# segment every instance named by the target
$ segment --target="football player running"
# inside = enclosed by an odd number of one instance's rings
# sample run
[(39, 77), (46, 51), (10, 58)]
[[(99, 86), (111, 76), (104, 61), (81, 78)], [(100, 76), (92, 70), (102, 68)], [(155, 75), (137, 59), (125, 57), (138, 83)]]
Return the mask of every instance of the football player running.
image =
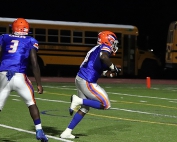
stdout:
[(118, 42), (116, 35), (112, 32), (108, 31), (103, 31), (98, 34), (98, 36), (97, 45), (90, 50), (87, 54), (84, 60), (80, 66), (80, 70), (79, 70), (75, 79), (75, 83), (77, 90), (77, 95), (72, 95), (71, 98), (71, 104), (69, 109), (70, 115), (72, 115), (74, 111), (75, 108), (79, 105), (81, 105), (80, 109), (76, 112), (68, 126), (62, 133), (60, 136), (62, 138), (66, 138), (73, 139), (77, 137), (72, 134), (73, 130), (81, 120), (82, 120), (86, 113), (88, 113), (90, 107), (97, 109), (101, 109), (106, 110), (110, 108), (111, 106), (109, 98), (105, 90), (98, 85), (97, 81), (100, 77), (102, 75), (103, 71), (108, 69), (108, 68), (117, 75), (118, 74), (119, 74), (121, 69), (115, 66), (111, 61), (109, 57), (117, 52), (118, 48), (117, 46)]
[(29, 110), (32, 119), (33, 119), (36, 131), (36, 138), (37, 140), (41, 140), (41, 142), (48, 142), (48, 139), (44, 133), (41, 125), (41, 121), (39, 112), (34, 96), (34, 90), (31, 82), (28, 78), (26, 74), (27, 71), (28, 61), (30, 58), (34, 76), (36, 80), (37, 88), (38, 93), (41, 94), (43, 93), (43, 88), (41, 84), (40, 70), (38, 65), (36, 52), (38, 51), (38, 44), (37, 40), (32, 37), (28, 36), (29, 30), (29, 23), (23, 18), (17, 18), (12, 24), (12, 34), (4, 34), (0, 35), (0, 45), (1, 49), (0, 66), (0, 111), (2, 110), (8, 97), (9, 96), (11, 91), (15, 91), (19, 94), (26, 104)]

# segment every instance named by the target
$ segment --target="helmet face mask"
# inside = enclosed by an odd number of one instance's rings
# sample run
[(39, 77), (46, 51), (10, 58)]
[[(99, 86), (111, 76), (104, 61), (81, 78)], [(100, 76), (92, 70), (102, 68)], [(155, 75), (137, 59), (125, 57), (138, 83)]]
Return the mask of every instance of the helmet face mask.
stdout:
[(13, 34), (18, 35), (28, 35), (29, 29), (29, 23), (23, 18), (17, 18), (12, 24), (12, 30)]
[(115, 54), (118, 50), (118, 45), (117, 47), (118, 41), (119, 40), (115, 40), (112, 45), (112, 52)]
[(118, 41), (116, 36), (113, 32), (107, 31), (103, 31), (99, 33), (98, 36), (97, 44), (100, 44), (98, 45), (103, 44), (110, 46), (112, 50), (113, 54), (115, 54), (118, 50), (118, 46), (117, 48)]

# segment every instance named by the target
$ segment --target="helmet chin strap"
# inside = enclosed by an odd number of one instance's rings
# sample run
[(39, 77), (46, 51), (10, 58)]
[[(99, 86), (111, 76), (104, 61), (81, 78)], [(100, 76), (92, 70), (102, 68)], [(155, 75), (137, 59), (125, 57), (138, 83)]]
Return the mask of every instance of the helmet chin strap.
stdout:
[(26, 32), (15, 32), (12, 34), (17, 35), (28, 35), (28, 33)]

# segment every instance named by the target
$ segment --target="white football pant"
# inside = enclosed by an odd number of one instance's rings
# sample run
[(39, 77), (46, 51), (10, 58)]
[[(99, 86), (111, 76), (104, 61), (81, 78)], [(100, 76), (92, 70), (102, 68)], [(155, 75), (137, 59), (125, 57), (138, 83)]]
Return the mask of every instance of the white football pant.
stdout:
[(6, 76), (6, 73), (8, 72), (0, 72), (0, 110), (2, 110), (8, 97), (12, 91), (16, 91), (19, 94), (26, 104), (28, 106), (35, 104), (34, 91), (31, 81), (29, 80), (25, 74), (21, 73), (15, 73), (15, 74), (11, 79), (9, 82), (8, 79)]
[[(110, 101), (106, 92), (103, 88), (102, 88), (96, 83), (90, 83), (83, 79), (78, 76), (77, 75), (75, 79), (75, 83), (77, 90), (78, 96), (83, 99), (87, 99), (96, 100), (103, 104), (105, 107), (105, 109), (109, 109), (111, 106)], [(89, 107), (82, 105), (80, 110), (85, 113), (87, 113), (89, 111)]]

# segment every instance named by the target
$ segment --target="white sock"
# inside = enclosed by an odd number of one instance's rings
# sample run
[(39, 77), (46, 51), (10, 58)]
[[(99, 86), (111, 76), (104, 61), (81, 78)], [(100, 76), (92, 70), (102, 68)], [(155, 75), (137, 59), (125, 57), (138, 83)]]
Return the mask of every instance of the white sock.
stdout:
[(83, 104), (83, 99), (81, 98), (77, 101), (79, 101), (79, 104)]
[(77, 103), (79, 103), (79, 105), (83, 104), (83, 99), (79, 97), (76, 95), (77, 97)]
[(72, 132), (72, 129), (68, 128), (66, 128), (65, 132), (70, 133)]
[(41, 124), (37, 124), (39, 125), (35, 125), (35, 129), (37, 130), (42, 129), (42, 128)]

